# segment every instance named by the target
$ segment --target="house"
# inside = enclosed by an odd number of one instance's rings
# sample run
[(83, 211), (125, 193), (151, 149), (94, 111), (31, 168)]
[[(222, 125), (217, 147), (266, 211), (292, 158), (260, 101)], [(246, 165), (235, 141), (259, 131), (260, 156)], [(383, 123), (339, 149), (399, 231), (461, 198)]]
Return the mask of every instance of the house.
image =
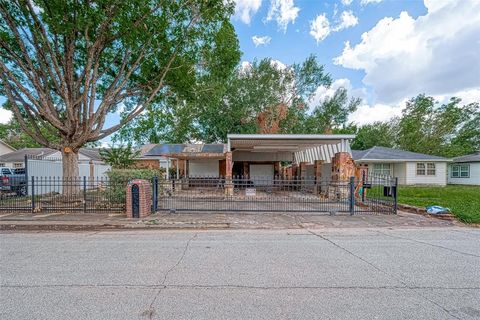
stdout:
[(155, 155), (147, 156), (148, 152), (158, 144), (147, 144), (142, 146), (137, 150), (139, 154), (135, 159), (135, 167), (140, 168), (157, 169), (162, 168), (167, 169), (169, 159), (163, 156)]
[[(24, 149), (17, 150), (1, 155), (0, 156), (0, 166), (4, 166), (12, 168), (24, 168), (25, 164), (25, 158), (49, 160), (54, 160), (61, 161), (62, 155), (60, 151), (54, 149), (46, 148), (22, 148)], [(104, 163), (99, 153), (99, 149), (91, 148), (81, 148), (79, 151), (79, 163), (87, 163), (87, 164), (91, 161), (97, 163)]]
[(474, 185), (480, 185), (480, 152), (469, 155), (453, 158), (453, 162), (449, 164), (448, 177), (448, 183), (451, 184)]
[(11, 152), (15, 151), (16, 149), (12, 147), (2, 140), (0, 140), (0, 156)]
[(161, 144), (157, 145), (144, 154), (144, 158), (153, 157), (163, 157), (168, 159), (169, 167), (177, 172), (177, 176), (198, 177), (217, 177), (240, 176), (253, 178), (260, 177), (264, 180), (273, 180), (274, 176), (285, 174), (285, 168), (289, 167), (295, 176), (314, 176), (318, 177), (323, 174), (330, 177), (332, 165), (332, 159), (337, 153), (344, 152), (350, 154), (350, 141), (356, 136), (352, 135), (317, 135), (295, 134), (228, 134), (227, 143), (209, 144)]
[(352, 150), (352, 155), (355, 162), (361, 168), (369, 174), (386, 175), (398, 177), (398, 183), (402, 185), (436, 185), (445, 186), (447, 183), (447, 165), (451, 160), (441, 157), (390, 148), (376, 146), (369, 149), (360, 151), (356, 150)]

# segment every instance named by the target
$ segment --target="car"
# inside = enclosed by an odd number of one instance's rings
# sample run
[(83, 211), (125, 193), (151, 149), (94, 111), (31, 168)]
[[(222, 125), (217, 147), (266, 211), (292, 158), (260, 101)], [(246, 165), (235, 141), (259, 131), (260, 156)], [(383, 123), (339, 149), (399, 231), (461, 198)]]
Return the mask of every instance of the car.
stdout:
[[(27, 187), (26, 180), (25, 171), (23, 168), (23, 173), (17, 173), (14, 171), (19, 169), (13, 169), (6, 167), (0, 167), (0, 193), (15, 193), (19, 196), (23, 196), (27, 194)], [(16, 172), (21, 172), (20, 170)]]

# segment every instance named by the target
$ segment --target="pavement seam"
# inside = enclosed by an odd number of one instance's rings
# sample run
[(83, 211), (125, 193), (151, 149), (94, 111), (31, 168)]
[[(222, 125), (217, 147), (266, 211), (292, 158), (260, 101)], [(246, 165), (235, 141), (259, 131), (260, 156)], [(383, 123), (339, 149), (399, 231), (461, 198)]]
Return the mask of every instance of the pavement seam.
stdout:
[(166, 288), (165, 284), (168, 276), (183, 260), (190, 245), (191, 241), (195, 239), (197, 237), (197, 233), (196, 233), (187, 241), (181, 256), (173, 266), (165, 272), (163, 280), (160, 287), (151, 302), (148, 309), (145, 314), (148, 315), (149, 319), (152, 319), (154, 315), (154, 310), (153, 306), (162, 290)]
[(465, 252), (450, 248), (439, 245), (434, 244), (418, 240), (400, 236), (388, 234), (381, 231), (375, 230), (374, 231), (376, 232), (383, 235), (394, 238), (406, 240), (422, 244), (428, 245), (434, 247), (439, 248), (453, 252), (463, 255), (476, 257), (480, 259), (480, 255), (473, 254), (471, 253)]
[[(326, 241), (346, 252), (374, 268), (382, 273), (395, 280), (403, 285), (405, 289), (411, 290), (409, 285), (407, 283), (391, 274), (378, 267), (372, 263), (361, 257), (357, 255), (333, 241), (320, 234), (318, 234), (303, 226), (301, 221), (299, 225), (301, 227), (313, 235)], [(450, 316), (456, 319), (461, 320), (457, 316), (453, 314), (447, 309), (441, 305), (425, 296), (418, 292), (412, 290), (420, 297), (429, 302), (433, 304), (441, 309)], [(295, 220), (298, 225), (298, 221), (295, 217)]]
[(410, 287), (400, 286), (261, 286), (239, 285), (188, 285), (175, 284), (169, 285), (144, 285), (114, 284), (78, 284), (74, 285), (2, 285), (0, 288), (17, 288), (21, 289), (36, 288), (113, 288), (136, 289), (168, 289), (183, 288), (187, 289), (191, 288), (220, 289), (248, 289), (279, 290), (321, 290), (325, 289), (330, 290), (336, 289), (343, 290), (349, 290), (353, 289), (357, 290), (394, 289), (406, 289), (404, 288), (415, 290), (480, 290), (480, 287), (454, 287), (408, 286)]

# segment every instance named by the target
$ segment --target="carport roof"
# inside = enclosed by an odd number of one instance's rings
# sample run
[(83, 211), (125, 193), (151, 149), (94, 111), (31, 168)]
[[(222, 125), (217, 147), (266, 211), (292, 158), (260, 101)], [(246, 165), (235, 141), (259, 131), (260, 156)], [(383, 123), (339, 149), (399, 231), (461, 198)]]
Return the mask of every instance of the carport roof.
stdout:
[(337, 144), (343, 141), (354, 139), (356, 135), (338, 134), (259, 134), (229, 134), (227, 137), (230, 149), (261, 150), (290, 151), (299, 151), (322, 145), (333, 144)]

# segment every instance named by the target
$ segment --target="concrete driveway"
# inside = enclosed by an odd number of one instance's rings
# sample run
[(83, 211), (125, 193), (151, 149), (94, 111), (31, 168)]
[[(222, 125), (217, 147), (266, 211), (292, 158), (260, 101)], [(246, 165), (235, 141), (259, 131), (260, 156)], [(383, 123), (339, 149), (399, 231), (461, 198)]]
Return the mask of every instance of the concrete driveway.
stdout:
[(147, 230), (64, 233), (0, 233), (0, 272), (1, 278), (0, 319), (480, 319), (480, 230), (454, 226), (429, 228), (339, 228), (280, 230), (170, 231)]

